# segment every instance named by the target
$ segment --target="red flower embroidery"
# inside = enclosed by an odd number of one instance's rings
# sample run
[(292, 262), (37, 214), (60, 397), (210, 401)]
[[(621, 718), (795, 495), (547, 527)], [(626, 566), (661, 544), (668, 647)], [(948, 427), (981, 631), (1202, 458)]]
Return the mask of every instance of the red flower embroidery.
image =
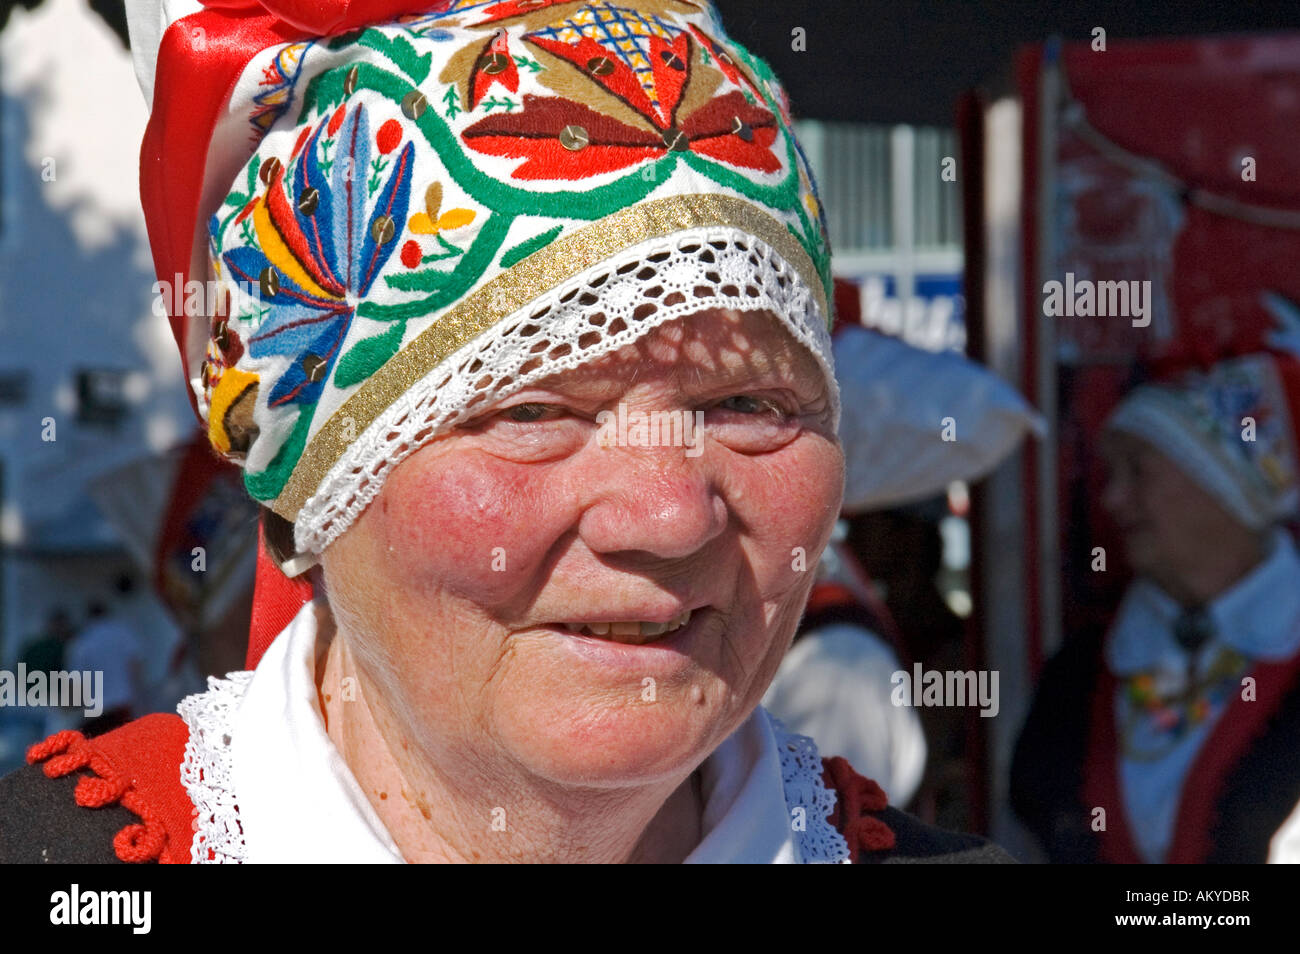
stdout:
[(776, 137), (777, 121), (769, 111), (749, 103), (740, 92), (732, 92), (705, 104), (690, 115), (679, 128), (660, 133), (634, 127), (571, 100), (524, 95), (524, 108), (516, 114), (492, 114), (466, 129), (462, 135), (472, 148), (489, 154), (528, 159), (511, 174), (521, 179), (580, 179), (625, 168), (643, 160), (660, 157), (671, 150), (690, 150), (739, 166), (775, 173), (781, 164), (770, 148)]
[(382, 124), (376, 135), (376, 143), (381, 154), (388, 154), (398, 147), (401, 143), (403, 136), (401, 124), (396, 119), (391, 119)]
[(422, 252), (418, 243), (413, 240), (408, 240), (403, 246), (400, 255), (401, 261), (407, 268), (414, 269), (421, 263), (422, 257)]
[(471, 110), (477, 107), (493, 84), (500, 83), (512, 93), (518, 91), (519, 78), (517, 66), (510, 53), (505, 30), (499, 30), (484, 46), (471, 73), (469, 84)]
[(346, 104), (338, 107), (328, 124), (326, 132), (328, 136), (332, 137), (337, 133), (346, 115)]

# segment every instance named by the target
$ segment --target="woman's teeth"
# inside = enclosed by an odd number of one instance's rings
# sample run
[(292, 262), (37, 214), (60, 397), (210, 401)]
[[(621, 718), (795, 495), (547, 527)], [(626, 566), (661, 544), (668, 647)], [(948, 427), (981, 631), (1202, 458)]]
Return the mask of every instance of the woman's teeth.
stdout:
[(636, 644), (643, 644), (682, 627), (689, 621), (692, 613), (688, 610), (666, 623), (638, 622), (633, 621), (623, 622), (566, 623), (565, 627), (575, 633), (600, 637), (623, 643)]

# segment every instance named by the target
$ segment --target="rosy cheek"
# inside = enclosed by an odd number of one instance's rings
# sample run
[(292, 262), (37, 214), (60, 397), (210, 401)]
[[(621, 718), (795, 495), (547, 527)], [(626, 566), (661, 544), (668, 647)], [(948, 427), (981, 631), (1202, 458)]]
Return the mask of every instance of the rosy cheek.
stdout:
[(503, 601), (525, 584), (561, 531), (562, 512), (545, 488), (541, 466), (505, 462), (488, 455), (470, 453), (445, 453), (426, 462), (411, 458), (417, 466), (402, 473), (400, 467), (390, 478), (380, 499), (382, 531), (393, 561), (429, 587), (445, 590), (489, 605)]
[(843, 471), (842, 456), (833, 444), (819, 440), (798, 449), (798, 453), (784, 454), (750, 475), (750, 496), (756, 511), (763, 513), (780, 532), (804, 542), (801, 538), (820, 533), (838, 514), (843, 487)]
[[(800, 582), (813, 565), (811, 555), (829, 533), (837, 515), (842, 487), (842, 456), (833, 444), (817, 441), (768, 458), (753, 458), (734, 470), (729, 492), (742, 522), (750, 527), (749, 559), (760, 590), (768, 593), (783, 592)], [(803, 547), (802, 559), (795, 551)]]

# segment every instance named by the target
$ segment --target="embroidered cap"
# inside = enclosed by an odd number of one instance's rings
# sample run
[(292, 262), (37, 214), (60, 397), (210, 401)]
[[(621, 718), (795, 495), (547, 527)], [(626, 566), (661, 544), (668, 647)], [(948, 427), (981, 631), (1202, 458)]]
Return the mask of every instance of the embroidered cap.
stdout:
[(138, 71), (155, 92), (142, 158), (142, 189), (160, 280), (207, 278), (206, 307), (172, 315), (199, 413), (217, 450), (242, 464), (249, 494), (292, 523), (297, 550), (317, 554), (348, 527), (379, 491), (390, 468), (477, 409), (550, 374), (596, 360), (665, 323), (704, 308), (769, 309), (819, 361), (839, 419), (829, 336), (829, 249), (813, 178), (794, 136), (784, 93), (766, 64), (726, 38), (709, 3), (681, 1), (443, 0), (438, 4), (375, 0), (328, 4), (306, 0), (223, 0), (166, 26), (155, 66), (142, 54)]
[(1292, 395), (1300, 394), (1300, 368), (1291, 357), (1260, 353), (1223, 360), (1207, 370), (1190, 370), (1173, 380), (1141, 386), (1121, 401), (1106, 423), (1108, 429), (1131, 434), (1152, 444), (1247, 527), (1261, 529), (1295, 515), (1299, 501), (1295, 423)]

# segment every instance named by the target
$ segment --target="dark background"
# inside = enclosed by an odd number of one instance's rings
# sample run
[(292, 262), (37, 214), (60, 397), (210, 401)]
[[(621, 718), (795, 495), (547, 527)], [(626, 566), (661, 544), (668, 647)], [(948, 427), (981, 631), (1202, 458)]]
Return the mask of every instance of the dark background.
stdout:
[[(999, 83), (1017, 47), (1058, 33), (1065, 39), (1090, 39), (1093, 27), (1104, 27), (1108, 44), (1128, 38), (1300, 29), (1300, 4), (1292, 0), (1257, 2), (1150, 0), (1143, 2), (1016, 2), (1012, 0), (785, 0), (715, 0), (729, 35), (769, 61), (788, 89), (796, 115), (813, 119), (950, 126), (959, 94), (982, 84)], [(89, 6), (109, 22), (126, 43), (123, 0), (87, 0)], [(0, 28), (14, 6), (36, 7), (42, 0), (0, 0)], [(791, 50), (791, 34), (797, 26), (806, 30), (806, 52)]]

